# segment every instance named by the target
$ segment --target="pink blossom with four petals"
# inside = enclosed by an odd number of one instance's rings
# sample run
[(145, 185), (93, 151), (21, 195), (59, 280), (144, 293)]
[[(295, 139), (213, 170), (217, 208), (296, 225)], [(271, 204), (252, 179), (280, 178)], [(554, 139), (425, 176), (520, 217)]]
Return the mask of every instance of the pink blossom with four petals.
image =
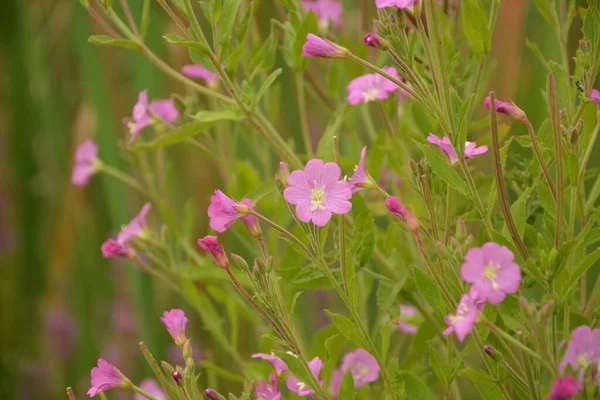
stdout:
[(278, 389), (277, 379), (277, 375), (274, 371), (269, 377), (267, 382), (260, 380), (257, 385), (255, 391), (255, 400), (281, 400), (281, 394)]
[(77, 147), (75, 154), (75, 163), (72, 172), (71, 182), (75, 185), (80, 186), (84, 186), (88, 183), (91, 176), (97, 172), (99, 160), (98, 157), (98, 147), (94, 141), (90, 139), (88, 139)]
[[(289, 376), (286, 382), (287, 387), (290, 391), (294, 392), (300, 396), (308, 396), (313, 394), (314, 390), (306, 384), (294, 376)], [(323, 362), (319, 357), (315, 357), (308, 364), (311, 371), (314, 377), (317, 381), (319, 385), (322, 385), (323, 380), (320, 376), (320, 372), (323, 366)]]
[(187, 340), (185, 332), (186, 327), (188, 320), (183, 310), (177, 309), (171, 309), (169, 312), (165, 311), (160, 319), (166, 327), (170, 335), (178, 346), (183, 346)]
[[(459, 160), (448, 137), (444, 136), (442, 140), (437, 136), (432, 133), (431, 132), (427, 138), (428, 142), (436, 145), (440, 147), (446, 154), (449, 158), (452, 164), (454, 164)], [(488, 151), (488, 147), (484, 145), (476, 148), (476, 143), (467, 141), (465, 143), (464, 154), (464, 158), (467, 159), (471, 158), (475, 155), (483, 154)]]
[[(377, 73), (372, 73), (360, 76), (352, 80), (347, 87), (348, 94), (347, 101), (353, 105), (379, 100), (385, 100), (394, 92), (400, 89), (398, 85), (385, 77)], [(397, 70), (393, 67), (383, 67), (382, 70), (391, 76), (399, 80), (400, 80)]]
[(376, 188), (377, 186), (376, 182), (373, 179), (368, 173), (366, 169), (365, 162), (367, 148), (366, 146), (362, 148), (360, 160), (354, 171), (354, 175), (350, 178), (349, 182), (353, 194), (364, 189), (369, 188)]
[(132, 143), (140, 132), (149, 126), (155, 123), (155, 117), (167, 123), (173, 123), (179, 117), (179, 113), (172, 101), (168, 99), (158, 100), (149, 103), (147, 91), (145, 90), (138, 94), (138, 102), (134, 105), (131, 118), (126, 118), (124, 121), (126, 126), (130, 133), (131, 137), (130, 142)]
[(124, 257), (128, 257), (131, 255), (131, 251), (127, 245), (130, 240), (135, 237), (143, 236), (145, 228), (147, 215), (151, 209), (151, 203), (146, 203), (135, 218), (126, 226), (121, 230), (116, 239), (109, 239), (103, 243), (101, 249), (102, 253), (105, 258)]
[(106, 391), (116, 387), (122, 387), (126, 385), (126, 381), (117, 368), (105, 360), (100, 358), (97, 363), (97, 367), (94, 367), (91, 371), (91, 384), (92, 386), (87, 393), (90, 397), (94, 397), (100, 392)]
[(477, 291), (479, 300), (488, 302), (492, 304), (498, 304), (502, 302), (508, 293), (516, 293), (519, 287), (521, 279), (521, 272), (520, 268), (514, 261), (514, 254), (506, 247), (493, 242), (489, 242), (480, 247), (472, 248), (467, 253), (465, 257), (465, 262), (462, 266), (461, 271), (461, 275), (465, 281), (473, 284), (473, 288)]
[(353, 204), (349, 201), (352, 196), (351, 184), (340, 179), (341, 171), (338, 165), (332, 162), (325, 163), (321, 160), (313, 159), (307, 163), (304, 170), (294, 170), (288, 178), (288, 185), (283, 194), (286, 201), (291, 204), (296, 205), (296, 215), (301, 222), (312, 222), (318, 226), (325, 226), (331, 218), (332, 214), (345, 214), (351, 210)]
[(313, 11), (316, 15), (319, 21), (319, 23), (325, 30), (330, 23), (337, 26), (341, 25), (342, 21), (342, 14), (343, 10), (342, 5), (339, 0), (305, 0), (301, 3), (305, 9)]
[(464, 341), (465, 337), (471, 332), (484, 304), (477, 299), (477, 292), (472, 288), (468, 294), (463, 294), (457, 308), (456, 314), (449, 314), (445, 317), (445, 321), (449, 326), (443, 333), (444, 336), (448, 336), (454, 331), (460, 342)]
[(377, 381), (379, 377), (380, 368), (374, 356), (362, 348), (359, 348), (354, 351), (346, 354), (343, 358), (343, 360), (341, 369), (344, 374), (350, 369), (353, 379), (355, 388), (359, 388), (368, 383)]
[(194, 78), (202, 80), (206, 82), (210, 85), (214, 85), (219, 79), (219, 75), (207, 69), (203, 66), (199, 64), (190, 64), (182, 67), (181, 72), (185, 75)]
[(220, 233), (224, 232), (230, 227), (231, 227), (236, 220), (243, 217), (247, 214), (248, 208), (247, 206), (240, 202), (235, 201), (226, 195), (220, 190), (215, 190), (214, 194), (211, 198), (211, 205), (209, 206), (207, 211), (210, 218), (210, 227), (214, 230)]
[(277, 373), (278, 374), (285, 371), (289, 371), (289, 370), (286, 364), (278, 357), (272, 354), (260, 353), (256, 353), (252, 355), (252, 358), (259, 358), (267, 361), (271, 363), (275, 369)]
[(560, 377), (555, 380), (553, 384), (550, 392), (546, 400), (568, 400), (576, 396), (580, 389), (580, 385), (574, 377), (570, 376)]
[(579, 326), (573, 331), (565, 353), (560, 365), (561, 372), (564, 372), (567, 366), (571, 366), (572, 369), (579, 372), (579, 383), (583, 383), (584, 375), (587, 369), (594, 365), (600, 366), (600, 329), (592, 329), (587, 326)]

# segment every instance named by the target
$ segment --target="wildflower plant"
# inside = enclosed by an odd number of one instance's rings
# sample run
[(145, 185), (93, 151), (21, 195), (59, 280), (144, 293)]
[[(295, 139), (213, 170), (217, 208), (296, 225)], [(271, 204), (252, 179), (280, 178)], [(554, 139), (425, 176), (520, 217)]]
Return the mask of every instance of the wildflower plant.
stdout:
[[(126, 258), (179, 294), (180, 307), (196, 311), (193, 318), (178, 308), (164, 313), (161, 319), (183, 356), (184, 366), (157, 360), (143, 342), (139, 345), (155, 376), (138, 387), (108, 360), (100, 359), (91, 372), (90, 397), (112, 390), (133, 390), (138, 398), (165, 399), (398, 399), (535, 399), (598, 398), (600, 394), (600, 281), (592, 271), (598, 261), (600, 177), (588, 164), (600, 130), (598, 89), (593, 89), (600, 65), (600, 9), (598, 0), (575, 6), (575, 1), (534, 1), (536, 9), (556, 35), (559, 59), (547, 59), (533, 42), (529, 45), (548, 70), (547, 86), (540, 96), (535, 124), (517, 104), (485, 90), (497, 67), (490, 60), (493, 33), (501, 7), (512, 6), (500, 0), (368, 0), (363, 7), (336, 0), (276, 0), (270, 24), (259, 26), (257, 14), (262, 2), (235, 0), (144, 0), (140, 21), (133, 18), (128, 1), (82, 0), (83, 5), (105, 31), (89, 38), (91, 43), (116, 47), (114, 51), (137, 51), (181, 86), (181, 91), (152, 96), (143, 90), (124, 124), (121, 145), (132, 165), (121, 171), (106, 165), (91, 138), (75, 152), (72, 183), (83, 188), (97, 174), (110, 175), (138, 194), (142, 210), (116, 237), (99, 246), (98, 256)], [(192, 184), (210, 194), (186, 203), (169, 183), (190, 172), (175, 161), (181, 148), (193, 150), (218, 172), (218, 185), (208, 188), (203, 180)], [(170, 19), (172, 31), (162, 36), (168, 45), (186, 52), (185, 65), (170, 65), (145, 40), (157, 12)], [(201, 332), (214, 358), (196, 366), (190, 338), (193, 331)], [(371, 7), (378, 17), (359, 27), (354, 18)], [(285, 121), (279, 115), (282, 106), (296, 109), (297, 121)], [(293, 81), (294, 93), (280, 91), (282, 78)]]

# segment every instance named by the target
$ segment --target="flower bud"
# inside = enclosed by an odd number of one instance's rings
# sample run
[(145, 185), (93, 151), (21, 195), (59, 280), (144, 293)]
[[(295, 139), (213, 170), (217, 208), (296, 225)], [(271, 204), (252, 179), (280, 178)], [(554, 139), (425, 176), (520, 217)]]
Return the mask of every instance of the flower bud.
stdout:
[(248, 270), (248, 265), (244, 258), (236, 254), (231, 253), (231, 258), (234, 264), (239, 268), (244, 271)]
[(280, 162), (280, 166), (279, 164), (280, 170), (280, 175), (283, 180), (283, 181), (287, 182), (288, 176), (289, 178), (290, 173), (288, 165), (284, 162)]
[(484, 351), (489, 357), (498, 362), (502, 360), (503, 360), (503, 358), (502, 354), (495, 349), (495, 348), (488, 344), (485, 344), (483, 348)]
[(390, 212), (404, 222), (409, 230), (414, 233), (418, 232), (419, 226), (418, 222), (414, 216), (410, 212), (407, 208), (403, 206), (398, 198), (394, 196), (388, 196), (385, 201), (387, 207)]
[(226, 270), (229, 269), (229, 261), (226, 255), (222, 246), (218, 242), (218, 238), (215, 236), (207, 236), (198, 240), (198, 245), (205, 251), (209, 253), (217, 265), (221, 268)]
[(367, 46), (384, 50), (387, 50), (389, 47), (389, 42), (388, 42), (375, 33), (367, 33), (363, 38), (363, 43)]
[(173, 379), (178, 386), (182, 386), (183, 384), (183, 374), (177, 370), (171, 373), (171, 375)]
[(161, 365), (162, 365), (164, 371), (171, 375), (175, 372), (175, 370), (173, 366), (167, 362), (165, 361), (161, 361)]
[(535, 307), (530, 303), (522, 296), (519, 296), (518, 300), (521, 306), (521, 307), (527, 316), (533, 316), (535, 313)]
[(204, 395), (207, 399), (214, 400), (218, 400), (218, 396), (214, 389), (209, 388), (204, 391)]
[[(524, 111), (517, 107), (512, 101), (508, 103), (497, 100), (495, 100), (495, 108), (497, 112), (505, 115), (509, 117), (514, 120), (524, 123), (528, 120), (527, 116)], [(484, 103), (485, 107), (489, 109), (491, 106), (491, 101), (489, 96), (485, 98)]]
[(286, 185), (281, 178), (282, 177), (276, 176), (275, 179), (276, 185), (281, 194), (282, 194), (286, 187)]
[(467, 234), (467, 231), (465, 222), (460, 217), (457, 219), (456, 226), (456, 237), (458, 241), (462, 241), (466, 238)]

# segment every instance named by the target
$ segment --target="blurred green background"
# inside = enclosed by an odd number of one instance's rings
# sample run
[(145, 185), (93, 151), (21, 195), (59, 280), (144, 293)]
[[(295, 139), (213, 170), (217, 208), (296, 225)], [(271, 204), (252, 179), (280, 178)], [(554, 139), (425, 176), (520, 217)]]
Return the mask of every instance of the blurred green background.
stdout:
[[(116, 167), (124, 164), (118, 143), (123, 139), (122, 117), (129, 115), (140, 90), (147, 88), (151, 97), (165, 97), (184, 88), (163, 75), (141, 55), (114, 48), (98, 48), (86, 42), (91, 33), (104, 33), (76, 0), (3, 0), (0, 15), (0, 358), (0, 399), (65, 399), (64, 387), (72, 386), (81, 399), (89, 386), (89, 372), (99, 356), (104, 356), (137, 381), (149, 374), (136, 345), (143, 339), (158, 357), (177, 362), (170, 339), (158, 320), (162, 312), (172, 307), (187, 309), (184, 301), (127, 262), (103, 260), (100, 253), (100, 244), (136, 214), (141, 201), (129, 196), (120, 183), (103, 176), (94, 179), (83, 189), (70, 185), (73, 151), (85, 138), (94, 137), (99, 144), (102, 160)], [(536, 127), (546, 112), (541, 92), (546, 82), (546, 70), (525, 46), (525, 37), (538, 44), (548, 59), (560, 60), (555, 36), (529, 0), (506, 0), (495, 33), (493, 58), (496, 65), (489, 86), (500, 99), (511, 97), (525, 110)], [(210, 193), (215, 186), (213, 167), (195, 153), (182, 153), (177, 166), (185, 169), (185, 179), (197, 202), (198, 217), (195, 228), (200, 235), (207, 231), (204, 212)], [(153, 1), (149, 46), (176, 68), (190, 62), (185, 51), (167, 46), (160, 36), (177, 30)], [(284, 98), (282, 130), (295, 137), (300, 135), (295, 107), (286, 107)], [(267, 22), (274, 12), (271, 0), (261, 0), (257, 22)], [(345, 16), (360, 19), (359, 0), (345, 1)], [(202, 358), (202, 330), (196, 326), (190, 336), (197, 338), (198, 357)], [(367, 1), (368, 15), (363, 21), (371, 21), (377, 15), (373, 1)], [(291, 77), (284, 75), (282, 93), (294, 91)], [(141, 11), (141, 0), (128, 0), (135, 16)], [(571, 30), (573, 43), (577, 44), (579, 27), (577, 21)], [(351, 34), (359, 48), (362, 35), (358, 30)], [(128, 398), (130, 394), (113, 393), (112, 398)]]

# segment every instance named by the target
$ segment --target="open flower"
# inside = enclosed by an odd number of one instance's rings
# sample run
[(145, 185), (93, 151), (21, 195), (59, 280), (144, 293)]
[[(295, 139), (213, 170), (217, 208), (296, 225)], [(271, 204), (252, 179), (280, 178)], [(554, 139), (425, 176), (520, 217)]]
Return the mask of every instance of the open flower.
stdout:
[(210, 85), (214, 85), (219, 79), (219, 75), (207, 69), (199, 64), (189, 64), (191, 65), (186, 65), (182, 67), (181, 72), (185, 75), (194, 78), (202, 80), (206, 82)]
[(289, 370), (286, 364), (278, 357), (273, 354), (260, 353), (256, 353), (252, 355), (252, 358), (259, 358), (267, 361), (271, 363), (275, 369), (277, 373), (278, 374), (285, 371), (289, 371)]
[(560, 377), (555, 380), (553, 384), (550, 392), (546, 400), (568, 400), (576, 396), (580, 389), (580, 385), (574, 377), (570, 376)]
[(187, 340), (185, 333), (185, 331), (188, 320), (183, 310), (178, 309), (174, 309), (163, 313), (163, 315), (160, 319), (166, 327), (169, 333), (177, 345), (181, 347), (184, 345)]
[(582, 384), (585, 371), (594, 364), (598, 365), (600, 362), (600, 329), (592, 329), (587, 326), (579, 326), (573, 331), (564, 356), (559, 367), (563, 373), (569, 364), (575, 371), (579, 371), (579, 382)]
[(110, 363), (101, 358), (97, 361), (97, 367), (94, 367), (91, 371), (91, 384), (92, 386), (87, 393), (91, 397), (97, 396), (98, 392), (103, 392), (118, 387), (124, 387), (128, 385), (128, 383), (118, 369)]
[[(434, 144), (438, 146), (446, 153), (450, 160), (452, 164), (456, 163), (459, 160), (456, 154), (448, 137), (444, 136), (442, 140), (437, 136), (432, 133), (431, 132), (427, 138), (427, 142)], [(484, 145), (485, 146), (476, 147), (476, 143), (467, 141), (465, 142), (464, 157), (466, 159), (472, 158), (474, 155), (483, 154), (488, 151), (488, 147)]]
[(102, 253), (105, 258), (124, 257), (128, 257), (131, 255), (131, 251), (127, 244), (132, 238), (143, 236), (145, 229), (147, 215), (151, 209), (151, 203), (146, 203), (135, 218), (126, 226), (121, 230), (116, 239), (109, 239), (103, 243), (101, 249)]
[(155, 123), (155, 117), (168, 123), (172, 123), (179, 117), (179, 113), (172, 101), (168, 99), (160, 100), (156, 100), (151, 103), (149, 103), (147, 91), (145, 90), (139, 93), (138, 102), (134, 105), (131, 118), (127, 118), (124, 120), (125, 124), (129, 131), (131, 136), (130, 142), (133, 142), (140, 132), (147, 127)]
[[(290, 376), (287, 380), (286, 385), (289, 390), (296, 393), (300, 396), (307, 396), (313, 394), (314, 390), (294, 376)], [(324, 382), (320, 376), (320, 372), (323, 366), (322, 360), (318, 357), (314, 357), (308, 364), (311, 371), (313, 375), (317, 381), (320, 386)]]
[(221, 268), (226, 270), (229, 269), (229, 261), (226, 255), (222, 246), (218, 242), (218, 238), (215, 236), (209, 236), (211, 235), (203, 237), (205, 238), (198, 239), (198, 245), (205, 251), (209, 253), (217, 265)]
[(380, 369), (375, 357), (363, 349), (359, 348), (353, 352), (349, 353), (344, 356), (341, 369), (343, 373), (350, 370), (353, 378), (355, 388), (361, 387), (368, 383), (378, 381)]
[(396, 322), (399, 330), (405, 333), (413, 335), (417, 333), (418, 329), (418, 326), (408, 322), (403, 319), (407, 317), (410, 318), (416, 315), (419, 312), (415, 306), (407, 304), (400, 304), (400, 318), (403, 318)]
[(589, 97), (591, 100), (595, 101), (599, 108), (600, 106), (600, 91), (596, 89), (593, 89), (590, 94)]
[(308, 10), (312, 10), (318, 18), (319, 24), (323, 30), (326, 30), (330, 22), (334, 25), (341, 25), (342, 21), (342, 14), (343, 10), (342, 5), (339, 0), (304, 0), (302, 3), (303, 7)]
[(514, 254), (506, 247), (489, 241), (480, 248), (473, 248), (468, 251), (465, 257), (465, 262), (461, 269), (461, 274), (464, 280), (473, 284), (473, 288), (475, 288), (481, 301), (487, 301), (493, 304), (498, 304), (502, 302), (508, 293), (517, 293), (521, 279), (521, 272), (519, 266), (514, 263)]
[(249, 208), (245, 205), (232, 199), (219, 190), (215, 190), (214, 194), (211, 198), (211, 205), (209, 206), (207, 211), (210, 218), (210, 227), (217, 232), (221, 233), (227, 230), (238, 219), (243, 217), (248, 214)]
[(331, 218), (332, 214), (345, 214), (351, 210), (353, 204), (348, 200), (352, 197), (351, 185), (344, 180), (340, 180), (341, 172), (337, 164), (332, 162), (325, 163), (321, 160), (311, 159), (306, 165), (304, 170), (296, 170), (291, 173), (288, 179), (288, 186), (283, 193), (284, 197), (288, 203), (296, 205), (296, 214), (299, 220), (303, 222), (311, 221), (318, 226), (325, 226)]
[[(352, 80), (347, 87), (348, 95), (347, 100), (350, 104), (357, 105), (355, 104), (370, 102), (376, 100), (385, 100), (394, 92), (401, 88), (396, 84), (385, 77), (377, 73), (372, 73), (360, 76)], [(393, 67), (385, 67), (381, 69), (391, 76), (399, 80), (400, 80), (397, 70)]]
[(377, 184), (373, 179), (368, 173), (365, 166), (365, 159), (367, 148), (368, 147), (364, 146), (361, 152), (361, 157), (359, 163), (356, 167), (353, 175), (350, 179), (349, 182), (351, 186), (352, 193), (355, 193), (359, 191), (367, 188), (372, 189), (377, 188)]
[(75, 154), (75, 163), (73, 168), (71, 180), (72, 184), (79, 186), (84, 186), (88, 183), (91, 176), (97, 172), (99, 163), (98, 154), (98, 148), (96, 144), (93, 140), (89, 139), (81, 144), (77, 147)]
[[(140, 383), (139, 387), (145, 392), (149, 394), (158, 400), (167, 400), (167, 396), (161, 386), (153, 379), (147, 378)], [(147, 398), (138, 393), (135, 393), (134, 400), (144, 400)]]
[[(524, 111), (519, 108), (511, 101), (508, 103), (497, 100), (495, 100), (495, 107), (497, 112), (505, 115), (510, 117), (510, 118), (520, 122), (525, 122), (528, 120), (527, 116)], [(491, 101), (489, 96), (484, 99), (484, 106), (489, 109), (491, 105)]]
[(417, 0), (376, 0), (376, 7), (379, 8), (393, 7), (402, 8), (406, 8), (414, 6), (416, 4)]
[(477, 301), (477, 292), (472, 288), (468, 294), (463, 294), (457, 308), (456, 314), (449, 314), (445, 317), (445, 321), (449, 326), (443, 333), (444, 336), (448, 336), (453, 332), (455, 332), (460, 342), (464, 341), (465, 337), (471, 332), (478, 317), (483, 303)]
[(255, 392), (255, 400), (281, 400), (281, 394), (278, 390), (277, 379), (277, 375), (274, 371), (269, 377), (267, 382), (260, 380), (257, 385)]
[(302, 50), (302, 56), (307, 57), (334, 58), (347, 58), (349, 54), (348, 50), (326, 39), (324, 39), (313, 34), (308, 34)]

